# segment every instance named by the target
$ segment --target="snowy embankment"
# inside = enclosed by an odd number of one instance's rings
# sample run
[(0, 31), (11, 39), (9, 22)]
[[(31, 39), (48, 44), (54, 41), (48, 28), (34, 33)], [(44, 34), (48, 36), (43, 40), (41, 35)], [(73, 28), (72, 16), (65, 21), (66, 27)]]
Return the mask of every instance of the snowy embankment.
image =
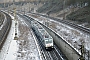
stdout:
[[(13, 19), (12, 21), (12, 25), (10, 31), (6, 40), (3, 46), (3, 47), (0, 52), (0, 60), (5, 60), (5, 59), (8, 54), (9, 48), (14, 36), (15, 36), (14, 33), (15, 33), (14, 28), (15, 28), (15, 24), (13, 23), (15, 23)], [(13, 50), (13, 49), (12, 48), (12, 50)]]
[[(37, 44), (36, 44), (34, 39), (36, 38), (34, 37), (32, 32), (30, 28), (31, 27), (27, 25), (25, 21), (18, 16), (18, 29), (17, 27), (18, 31), (18, 40), (14, 40), (15, 34), (15, 22), (16, 21), (12, 20), (12, 24), (11, 29), (6, 40), (6, 42), (5, 42), (3, 47), (1, 51), (0, 52), (0, 60), (40, 60), (39, 52), (38, 51)], [(12, 18), (13, 20), (13, 16), (10, 15)]]
[(83, 43), (86, 49), (90, 51), (90, 34), (88, 34), (73, 28), (67, 25), (61, 23), (47, 18), (40, 16), (36, 15), (38, 16), (30, 14), (29, 14), (28, 15), (33, 17), (40, 22), (44, 24), (45, 24), (45, 21), (48, 25), (47, 26), (53, 30), (59, 35), (67, 42), (71, 45), (76, 49), (79, 51), (80, 51), (80, 46), (78, 45), (81, 45)]

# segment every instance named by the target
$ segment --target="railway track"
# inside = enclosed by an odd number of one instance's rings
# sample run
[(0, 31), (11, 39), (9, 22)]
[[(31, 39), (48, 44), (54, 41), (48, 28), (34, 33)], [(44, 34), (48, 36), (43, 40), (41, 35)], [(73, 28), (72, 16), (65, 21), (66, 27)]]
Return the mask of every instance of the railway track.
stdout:
[(55, 44), (54, 45), (54, 49), (50, 51), (51, 50), (46, 51), (48, 50), (45, 50), (44, 45), (43, 46), (42, 42), (39, 37), (35, 32), (34, 30), (33, 30), (37, 38), (38, 44), (39, 42), (40, 49), (41, 49), (44, 60), (67, 60), (62, 57), (63, 56), (62, 52), (60, 55), (60, 50), (57, 48)]
[[(34, 33), (37, 38), (37, 41), (39, 45), (40, 49), (43, 59), (44, 60), (67, 60), (67, 58), (65, 56), (56, 45), (55, 43), (54, 45), (54, 49), (50, 51), (46, 51), (43, 44), (42, 45), (41, 37), (40, 39), (39, 35), (37, 35), (34, 29), (32, 29)], [(31, 19), (32, 18), (24, 16), (24, 20), (26, 17), (27, 21), (29, 21), (30, 23)], [(23, 16), (22, 15), (22, 17), (23, 17)]]
[(5, 16), (4, 15), (0, 10), (0, 26), (3, 24)]
[(3, 12), (5, 14), (6, 18), (6, 20), (1, 30), (0, 31), (0, 51), (5, 41), (5, 39), (6, 39), (10, 29), (12, 21), (11, 23), (11, 17), (7, 14)]
[(44, 51), (45, 51), (43, 47), (44, 47), (40, 39), (39, 37), (38, 39), (39, 36), (35, 33), (36, 32), (32, 29), (36, 37), (37, 37), (37, 41), (39, 45), (41, 52), (42, 56), (44, 60), (47, 60), (47, 56), (46, 56)]
[[(45, 15), (37, 14), (35, 15), (39, 15), (44, 17), (49, 18), (56, 21), (63, 23), (75, 28), (80, 30), (81, 31), (86, 32), (84, 33), (89, 33), (90, 35), (90, 29), (84, 28), (86, 27), (80, 26), (78, 25), (65, 20), (63, 20), (56, 18), (47, 16)], [(32, 13), (34, 14), (36, 13)]]

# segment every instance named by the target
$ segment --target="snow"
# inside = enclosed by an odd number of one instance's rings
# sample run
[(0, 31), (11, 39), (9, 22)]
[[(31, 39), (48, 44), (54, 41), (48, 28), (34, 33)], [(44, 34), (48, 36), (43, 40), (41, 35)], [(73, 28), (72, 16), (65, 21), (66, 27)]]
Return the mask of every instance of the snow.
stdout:
[(10, 45), (9, 49), (8, 54), (5, 59), (6, 60), (18, 60), (16, 59), (17, 55), (16, 54), (18, 50), (18, 46), (16, 42), (16, 40), (13, 40)]
[[(19, 43), (21, 43), (22, 42), (22, 44), (20, 44), (21, 46), (19, 46), (19, 48), (24, 47), (22, 48), (22, 54), (24, 54), (23, 58), (25, 60), (26, 59), (26, 60), (40, 60), (39, 53), (37, 49), (37, 46), (35, 46), (36, 44), (34, 43), (36, 41), (34, 40), (35, 39), (32, 32), (31, 29), (29, 29), (29, 26), (24, 22), (25, 21), (19, 18), (19, 20), (21, 20), (22, 22), (19, 28), (18, 28), (21, 29), (20, 31), (22, 30), (23, 32), (20, 33), (20, 36), (22, 36), (21, 40), (22, 39)], [(23, 37), (21, 33), (23, 33)], [(22, 25), (24, 26), (21, 28)], [(22, 30), (23, 28), (24, 30)], [(27, 55), (26, 57), (25, 55)], [(22, 60), (22, 57), (21, 60)], [(26, 26), (25, 25), (26, 25)], [(30, 31), (29, 30), (30, 30)], [(19, 58), (20, 59), (20, 58)]]
[[(51, 19), (52, 19), (46, 18), (42, 16), (35, 15), (33, 14), (33, 15), (32, 14), (28, 14), (28, 16), (29, 16), (40, 22), (41, 23), (45, 25), (61, 37), (62, 37), (63, 40), (65, 40), (69, 45), (72, 46), (78, 53), (81, 54), (80, 46), (78, 46), (83, 44), (86, 50), (86, 51), (85, 51), (86, 53), (85, 53), (85, 59), (88, 59), (88, 57), (90, 55), (90, 53), (89, 53), (89, 55), (88, 55), (88, 53), (87, 53), (88, 50), (90, 52), (90, 34), (87, 33), (84, 33), (83, 31), (80, 31), (81, 30), (76, 29), (69, 26), (68, 25), (61, 23)], [(49, 23), (47, 25), (45, 23)], [(89, 57), (90, 58), (90, 57)]]
[[(28, 14), (28, 16), (31, 16), (36, 20), (44, 24), (45, 24), (45, 22), (49, 23), (49, 26), (48, 27), (54, 31), (59, 35), (67, 42), (68, 42), (68, 44), (72, 45), (74, 48), (80, 51), (79, 49), (81, 47), (77, 45), (81, 45), (83, 43), (86, 49), (89, 50), (90, 50), (90, 34), (88, 34), (73, 28), (67, 25), (61, 23), (48, 18), (47, 18), (40, 16), (33, 16), (32, 14)], [(36, 19), (36, 17), (37, 17), (37, 18)]]
[(14, 30), (15, 26), (14, 28), (15, 24), (14, 26), (14, 21), (12, 21), (12, 26), (10, 27), (12, 27), (9, 33), (5, 43), (4, 44), (4, 45), (1, 51), (0, 52), (0, 60), (5, 60), (6, 57), (8, 53), (10, 44), (13, 40), (15, 38), (12, 38), (16, 35), (14, 35), (15, 31)]
[[(14, 40), (15, 34), (15, 21), (16, 20), (12, 20), (12, 25), (9, 33), (5, 43), (4, 43), (3, 47), (0, 52), (0, 60), (41, 60), (40, 54), (40, 50), (39, 52), (37, 41), (36, 43), (35, 38), (33, 34), (32, 30), (31, 30), (29, 25), (27, 25), (28, 21), (27, 24), (23, 19), (18, 16), (18, 20), (17, 18), (18, 22), (18, 29), (17, 27), (18, 31), (17, 30), (18, 34), (18, 40)], [(13, 19), (13, 17), (14, 16), (10, 15), (12, 18)]]

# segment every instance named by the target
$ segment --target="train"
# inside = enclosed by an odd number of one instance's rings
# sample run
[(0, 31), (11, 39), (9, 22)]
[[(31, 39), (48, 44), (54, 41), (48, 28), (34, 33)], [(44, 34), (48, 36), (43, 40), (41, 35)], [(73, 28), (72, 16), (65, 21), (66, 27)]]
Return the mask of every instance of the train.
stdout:
[(53, 39), (51, 35), (50, 37), (50, 35), (40, 24), (36, 21), (31, 21), (31, 26), (32, 28), (38, 36), (39, 38), (40, 36), (40, 41), (41, 41), (46, 50), (51, 49), (53, 49), (54, 48), (53, 43)]

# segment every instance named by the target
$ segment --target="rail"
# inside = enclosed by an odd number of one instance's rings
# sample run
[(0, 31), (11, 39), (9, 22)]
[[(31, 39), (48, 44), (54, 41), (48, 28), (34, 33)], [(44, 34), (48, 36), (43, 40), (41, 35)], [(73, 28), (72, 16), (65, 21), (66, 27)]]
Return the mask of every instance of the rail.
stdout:
[(11, 22), (11, 17), (7, 14), (4, 12), (3, 12), (5, 15), (6, 16), (4, 24), (1, 30), (0, 31), (0, 51), (5, 41), (5, 39), (6, 39), (10, 29), (12, 21)]

